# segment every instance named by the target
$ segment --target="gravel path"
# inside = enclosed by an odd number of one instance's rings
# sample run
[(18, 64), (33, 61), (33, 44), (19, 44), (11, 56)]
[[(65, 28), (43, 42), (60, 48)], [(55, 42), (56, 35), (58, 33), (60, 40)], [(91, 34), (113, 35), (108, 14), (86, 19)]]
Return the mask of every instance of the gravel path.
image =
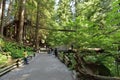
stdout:
[(45, 54), (37, 54), (37, 56), (31, 60), (31, 62), (27, 65), (23, 65), (23, 66), (12, 71), (1, 77), (0, 76), (0, 80), (75, 80), (72, 77), (72, 72), (68, 70), (68, 68), (56, 58), (55, 59), (54, 55), (50, 55), (43, 53)]

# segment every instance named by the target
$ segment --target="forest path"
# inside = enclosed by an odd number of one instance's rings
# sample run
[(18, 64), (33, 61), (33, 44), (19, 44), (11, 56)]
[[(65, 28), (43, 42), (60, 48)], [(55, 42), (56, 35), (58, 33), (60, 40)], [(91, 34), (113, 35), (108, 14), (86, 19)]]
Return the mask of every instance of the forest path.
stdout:
[(1, 77), (0, 76), (0, 80), (74, 80), (72, 76), (72, 72), (68, 70), (68, 68), (56, 58), (55, 57), (54, 55), (50, 55), (42, 52), (42, 53), (37, 54), (35, 58), (32, 59), (28, 65), (23, 65), (22, 67), (15, 69), (12, 71)]

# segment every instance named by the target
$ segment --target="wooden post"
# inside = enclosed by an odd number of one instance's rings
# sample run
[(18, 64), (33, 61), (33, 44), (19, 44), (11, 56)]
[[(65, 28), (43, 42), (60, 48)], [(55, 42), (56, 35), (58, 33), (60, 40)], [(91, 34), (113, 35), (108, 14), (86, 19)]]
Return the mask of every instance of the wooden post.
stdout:
[(19, 67), (19, 60), (20, 62), (19, 58), (16, 62), (16, 65), (18, 69)]

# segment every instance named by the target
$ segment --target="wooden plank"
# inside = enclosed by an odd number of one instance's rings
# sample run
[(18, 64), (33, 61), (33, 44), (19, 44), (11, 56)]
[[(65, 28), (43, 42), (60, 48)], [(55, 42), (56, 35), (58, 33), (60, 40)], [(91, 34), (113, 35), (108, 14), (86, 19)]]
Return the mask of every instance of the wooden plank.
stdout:
[[(17, 61), (16, 59), (15, 63), (12, 64), (2, 69), (0, 69), (0, 76), (5, 75), (3, 74), (7, 73), (12, 70), (16, 68), (17, 66), (16, 60)], [(20, 59), (19, 58), (18, 65), (20, 65), (24, 62), (22, 61), (24, 60)]]
[(15, 68), (16, 67), (12, 67), (8, 69), (1, 72), (0, 71), (0, 76), (5, 75), (3, 74), (7, 73)]
[(0, 76), (1, 76), (10, 71), (14, 69), (15, 67), (16, 69), (16, 63), (13, 64), (4, 68), (0, 70)]
[(4, 68), (0, 70), (0, 73), (16, 65), (16, 63), (13, 64)]

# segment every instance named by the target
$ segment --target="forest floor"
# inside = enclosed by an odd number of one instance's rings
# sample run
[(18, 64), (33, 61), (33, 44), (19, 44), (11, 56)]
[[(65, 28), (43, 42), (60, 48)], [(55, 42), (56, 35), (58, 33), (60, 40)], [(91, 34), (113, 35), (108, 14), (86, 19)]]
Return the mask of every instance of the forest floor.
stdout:
[(56, 58), (55, 57), (54, 55), (50, 55), (42, 52), (42, 53), (37, 54), (36, 57), (35, 57), (30, 61), (28, 65), (24, 65), (19, 68), (17, 68), (13, 70), (5, 75), (1, 77), (0, 76), (0, 80), (74, 80), (72, 76), (72, 72), (62, 63)]

